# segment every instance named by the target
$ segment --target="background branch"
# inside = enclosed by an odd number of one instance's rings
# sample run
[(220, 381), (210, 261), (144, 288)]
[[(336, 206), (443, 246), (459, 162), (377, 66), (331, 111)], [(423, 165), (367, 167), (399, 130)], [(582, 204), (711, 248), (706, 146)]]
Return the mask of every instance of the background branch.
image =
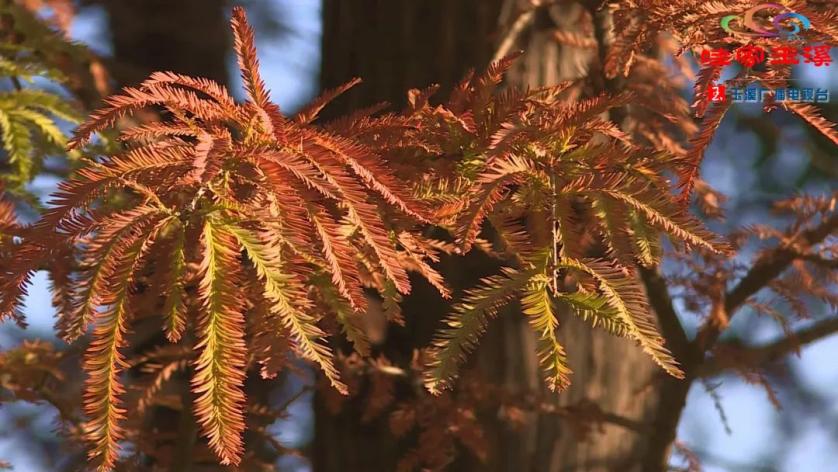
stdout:
[(651, 268), (639, 267), (640, 277), (646, 289), (649, 301), (657, 316), (662, 334), (666, 340), (666, 344), (679, 362), (686, 367), (686, 363), (692, 358), (690, 342), (679, 320), (667, 288), (666, 282), (660, 274), (657, 268)]
[(727, 369), (744, 369), (757, 367), (780, 359), (790, 353), (799, 351), (800, 347), (817, 341), (838, 332), (838, 318), (830, 318), (818, 322), (793, 334), (767, 344), (751, 346), (743, 346), (724, 343), (717, 346), (719, 354), (706, 360), (696, 375), (703, 377), (711, 377), (720, 374)]
[[(722, 299), (717, 301), (710, 316), (692, 342), (687, 342), (688, 347), (681, 346), (686, 338), (668, 294), (665, 282), (656, 271), (641, 268), (641, 276), (646, 287), (651, 305), (655, 310), (664, 336), (676, 356), (681, 352), (680, 359), (685, 375), (683, 380), (667, 377), (662, 381), (659, 400), (652, 426), (652, 435), (649, 446), (642, 459), (642, 471), (666, 471), (670, 449), (676, 437), (677, 426), (693, 381), (717, 367), (704, 368), (705, 353), (713, 346), (735, 312), (749, 297), (756, 293), (784, 271), (790, 263), (803, 254), (796, 247), (807, 247), (817, 244), (838, 228), (838, 215), (833, 215), (817, 226), (801, 233), (791, 241), (778, 247), (759, 258), (734, 288), (722, 295)], [(788, 338), (763, 347), (754, 353), (754, 360), (768, 361), (796, 349), (800, 345), (825, 336), (838, 329), (838, 320), (830, 320), (799, 332), (796, 339)]]
[(492, 58), (492, 62), (497, 61), (508, 55), (512, 50), (518, 39), (530, 24), (531, 24), (535, 14), (538, 9), (546, 6), (554, 2), (540, 1), (532, 1), (532, 7), (520, 13), (513, 22), (500, 42)]
[[(838, 228), (838, 214), (834, 214), (815, 227), (803, 232), (788, 244), (782, 244), (756, 261), (749, 271), (739, 282), (735, 287), (725, 294), (723, 307), (723, 311), (728, 320), (733, 317), (736, 311), (748, 298), (756, 293), (784, 271), (794, 259), (800, 256), (801, 252), (794, 248), (795, 244), (806, 247), (819, 243)], [(698, 349), (706, 351), (712, 348), (723, 330), (721, 326), (713, 322), (712, 317), (702, 327), (694, 343)]]

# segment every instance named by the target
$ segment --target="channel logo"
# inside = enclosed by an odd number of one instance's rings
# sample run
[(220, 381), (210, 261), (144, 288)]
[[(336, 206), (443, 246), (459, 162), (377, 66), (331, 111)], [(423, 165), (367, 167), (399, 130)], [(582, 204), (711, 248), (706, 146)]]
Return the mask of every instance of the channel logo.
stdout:
[[(811, 29), (811, 22), (807, 17), (791, 10), (786, 6), (774, 3), (765, 3), (756, 6), (746, 11), (743, 16), (735, 15), (727, 15), (720, 20), (721, 27), (728, 33), (735, 36), (768, 38), (773, 37), (794, 38), (800, 31)], [(764, 19), (758, 19), (758, 13), (773, 10), (780, 13), (770, 18), (770, 24)]]

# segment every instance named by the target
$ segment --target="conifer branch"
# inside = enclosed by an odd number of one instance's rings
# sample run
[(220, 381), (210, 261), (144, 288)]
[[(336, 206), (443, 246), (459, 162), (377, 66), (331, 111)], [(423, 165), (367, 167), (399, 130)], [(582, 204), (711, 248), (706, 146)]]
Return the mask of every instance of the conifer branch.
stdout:
[(203, 224), (202, 243), (201, 278), (199, 288), (205, 311), (199, 322), (200, 337), (195, 349), (200, 351), (195, 363), (195, 373), (192, 379), (193, 392), (197, 395), (195, 402), (196, 416), (212, 450), (218, 455), (224, 465), (238, 465), (244, 448), (243, 443), (245, 396), (243, 390), (246, 360), (246, 348), (244, 342), (244, 303), (236, 294), (236, 286), (241, 283), (237, 258), (238, 252), (232, 236), (216, 222), (209, 220)]
[(425, 374), (425, 386), (432, 394), (439, 394), (443, 390), (451, 387), (457, 373), (459, 365), (465, 361), (465, 356), (476, 347), (478, 339), (486, 330), (489, 319), (494, 318), (497, 314), (499, 309), (509, 303), (515, 294), (528, 283), (535, 271), (521, 272), (506, 268), (501, 275), (491, 276), (483, 279), (478, 287), (469, 291), (461, 302), (455, 306), (452, 313), (444, 321), (447, 326), (438, 332), (433, 342), (432, 359)]
[(672, 357), (668, 349), (664, 347), (665, 341), (658, 333), (655, 325), (648, 312), (648, 304), (640, 286), (631, 279), (622, 274), (619, 269), (602, 260), (590, 260), (582, 261), (567, 258), (561, 262), (560, 266), (585, 273), (595, 280), (604, 297), (628, 328), (628, 335), (635, 339), (652, 358), (668, 373), (674, 377), (680, 379), (684, 378), (684, 373), (678, 366), (678, 362)]
[(538, 358), (543, 370), (548, 388), (553, 391), (561, 391), (569, 387), (572, 372), (568, 365), (565, 351), (559, 342), (556, 333), (559, 324), (550, 294), (549, 282), (553, 279), (542, 273), (531, 280), (523, 295), (521, 302), (523, 313), (529, 317), (529, 322), (538, 336)]
[[(732, 316), (766, 287), (798, 313), (806, 314), (805, 295), (835, 304), (831, 235), (836, 231), (835, 198), (802, 198), (788, 206), (804, 216), (787, 234), (760, 226), (749, 234), (780, 239), (780, 245), (757, 256), (750, 270), (728, 291), (722, 277), (688, 286), (687, 296), (712, 300), (711, 316), (691, 343), (681, 325), (658, 265), (664, 235), (710, 260), (723, 261), (730, 249), (673, 197), (668, 175), (679, 176), (683, 204), (698, 181), (701, 162), (728, 108), (724, 104), (707, 111), (706, 89), (719, 77), (720, 68), (704, 68), (698, 77), (695, 109), (705, 120), (696, 128), (663, 62), (649, 51), (696, 52), (697, 40), (729, 46), (734, 39), (698, 28), (717, 18), (725, 4), (687, 0), (658, 5), (653, 1), (584, 2), (583, 21), (592, 23), (603, 77), (592, 77), (586, 89), (605, 93), (579, 100), (559, 99), (571, 82), (535, 90), (499, 87), (516, 54), (508, 54), (529, 28), (537, 25), (548, 2), (533, 0), (502, 33), (493, 62), (482, 75), (469, 74), (440, 105), (430, 105), (436, 86), (408, 91), (408, 106), (402, 113), (383, 113), (377, 106), (321, 126), (314, 122), (324, 106), (359, 80), (326, 92), (295, 116), (286, 118), (271, 98), (260, 73), (254, 33), (242, 8), (234, 8), (231, 24), (246, 100), (239, 104), (220, 83), (163, 71), (109, 99), (67, 141), (54, 119), (74, 121), (77, 112), (61, 98), (26, 86), (0, 94), (0, 136), (9, 168), (21, 176), (5, 185), (15, 193), (37, 172), (44, 154), (69, 146), (71, 158), (90, 150), (93, 136), (123, 125), (124, 119), (148, 109), (163, 110), (162, 121), (120, 129), (119, 150), (83, 160), (74, 177), (63, 182), (36, 224), (24, 227), (14, 219), (14, 206), (0, 201), (0, 320), (24, 321), (19, 309), (35, 271), (48, 270), (59, 315), (58, 330), (66, 340), (78, 339), (94, 324), (85, 359), (85, 437), (93, 443), (88, 456), (103, 472), (120, 466), (120, 444), (131, 440), (139, 456), (156, 454), (144, 449), (142, 421), (125, 421), (123, 374), (130, 367), (124, 355), (132, 318), (159, 316), (166, 338), (197, 354), (143, 354), (136, 365), (149, 379), (136, 397), (137, 413), (163, 402), (171, 376), (193, 364), (194, 418), (182, 390), (176, 469), (190, 467), (196, 438), (194, 421), (221, 463), (249, 469), (255, 456), (244, 452), (245, 413), (277, 418), (259, 403), (245, 407), (244, 378), (253, 365), (266, 380), (291, 367), (291, 352), (314, 363), (336, 391), (347, 395), (360, 374), (373, 375), (372, 406), (378, 411), (392, 401), (393, 379), (411, 380), (421, 368), (425, 388), (432, 393), (390, 418), (424, 428), (419, 434), (425, 450), (456, 440), (480, 453), (482, 440), (472, 408), (461, 403), (471, 392), (439, 395), (455, 385), (460, 367), (505, 304), (519, 305), (537, 338), (538, 360), (549, 390), (565, 389), (571, 372), (556, 333), (560, 306), (612, 334), (632, 338), (671, 376), (655, 377), (659, 402), (649, 425), (593, 410), (534, 408), (538, 413), (587, 415), (647, 433), (640, 469), (654, 471), (664, 469), (692, 381), (730, 369), (747, 369), (794, 351), (798, 346), (838, 332), (836, 320), (826, 320), (771, 343), (740, 348), (724, 343), (705, 359)], [(366, 326), (368, 290), (383, 296), (384, 319), (405, 324), (398, 305), (411, 289), (408, 271), (416, 272), (447, 298), (452, 293), (435, 263), (455, 248), (476, 247), (517, 267), (484, 278), (455, 304), (424, 358), (417, 356), (411, 368), (363, 360), (374, 367), (352, 368), (374, 348)], [(0, 60), (0, 74), (16, 83), (35, 76), (58, 77), (25, 50), (13, 61)], [(835, 127), (812, 106), (785, 105), (835, 143)], [(835, 37), (835, 15), (800, 5), (817, 29), (806, 34)], [(416, 450), (416, 462), (431, 469), (447, 460), (449, 452)], [(791, 69), (768, 67), (757, 79), (781, 87)], [(350, 358), (332, 350), (328, 337), (342, 333), (356, 349)], [(451, 230), (451, 242), (432, 241), (419, 235)], [(594, 44), (581, 36), (556, 35), (567, 44)], [(823, 222), (807, 230), (800, 221), (819, 218)], [(696, 132), (686, 150), (679, 143)], [(420, 455), (436, 455), (433, 465)]]

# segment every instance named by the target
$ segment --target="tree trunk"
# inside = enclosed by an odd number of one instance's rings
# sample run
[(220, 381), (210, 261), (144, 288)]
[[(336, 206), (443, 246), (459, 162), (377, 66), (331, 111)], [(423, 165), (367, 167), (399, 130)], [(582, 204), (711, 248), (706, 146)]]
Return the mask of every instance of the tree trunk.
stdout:
[[(560, 394), (552, 394), (543, 386), (535, 353), (535, 338), (521, 313), (512, 309), (500, 314), (482, 340), (474, 361), (485, 378), (510, 392), (542, 403), (541, 412), (526, 413), (526, 425), (513, 431), (496, 413), (486, 420), (490, 454), (486, 464), (464, 457), (449, 470), (511, 471), (638, 470), (636, 453), (643, 450), (644, 435), (628, 426), (645, 423), (653, 408), (657, 371), (648, 357), (632, 342), (612, 336), (573, 316), (562, 316), (559, 335), (574, 371), (571, 388)], [(332, 107), (331, 113), (343, 113), (385, 100), (401, 107), (407, 89), (441, 83), (441, 97), (462, 78), (468, 67), (482, 68), (487, 65), (501, 39), (521, 10), (509, 0), (405, 0), (355, 1), (325, 0), (323, 6), (324, 23), (321, 86), (330, 88), (359, 75), (365, 82)], [(534, 86), (548, 85), (586, 75), (590, 63), (600, 60), (595, 51), (560, 45), (552, 33), (557, 29), (594, 34), (590, 14), (579, 3), (538, 9), (515, 44), (526, 52), (506, 78), (510, 84)], [(362, 425), (359, 401), (350, 402), (338, 415), (331, 415), (317, 399), (313, 464), (316, 472), (395, 471), (395, 462), (404, 451), (394, 451), (396, 444), (385, 423)], [(420, 285), (404, 303), (410, 330), (406, 340), (400, 332), (388, 338), (384, 353), (427, 345), (429, 333), (436, 329), (447, 305)], [(476, 285), (478, 278), (494, 268), (486, 259), (474, 254), (445, 262), (442, 269), (457, 290)], [(587, 408), (594, 405), (606, 414), (619, 415), (618, 424), (607, 421), (584, 436), (577, 424), (562, 414), (568, 407)], [(603, 79), (591, 77), (577, 93), (587, 94), (603, 89)]]
[(226, 59), (231, 41), (226, 15), (229, 3), (225, 0), (181, 0), (177, 1), (149, 0), (141, 2), (114, 0), (100, 0), (108, 15), (114, 54), (114, 59), (111, 72), (119, 85), (134, 85), (146, 79), (151, 72), (162, 70), (211, 79), (223, 84), (227, 83), (228, 76)]

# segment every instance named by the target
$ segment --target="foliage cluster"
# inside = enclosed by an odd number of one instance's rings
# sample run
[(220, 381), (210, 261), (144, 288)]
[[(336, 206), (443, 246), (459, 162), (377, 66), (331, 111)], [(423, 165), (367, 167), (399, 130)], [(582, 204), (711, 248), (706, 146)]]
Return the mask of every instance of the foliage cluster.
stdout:
[[(120, 442), (133, 441), (135, 456), (147, 453), (140, 438), (141, 418), (128, 418), (127, 411), (146, 412), (174, 376), (189, 375), (196, 419), (209, 448), (223, 464), (246, 464), (244, 437), (249, 414), (273, 415), (245, 399), (245, 380), (252, 371), (267, 379), (293, 368), (294, 355), (314, 362), (336, 392), (350, 393), (353, 382), (341, 376), (347, 364), (370, 366), (377, 392), (370, 404), (370, 416), (380, 415), (392, 401), (392, 376), (418, 377), (432, 396), (397, 406), (389, 421), (399, 435), (421, 426), (420, 445), (403, 460), (403, 469), (444, 466), (453, 438), (480, 457), (486, 451), (473, 412), (458, 403), (480, 397), (465, 378), (463, 395), (450, 396), (462, 365), (503, 305), (518, 304), (537, 338), (537, 356), (548, 388), (559, 392), (570, 384), (571, 372), (557, 332), (561, 314), (572, 313), (613, 334), (632, 339), (674, 378), (689, 376), (661, 334), (640, 275), (659, 266), (667, 235), (678, 258), (694, 271), (672, 281), (685, 287), (688, 301), (699, 307), (718, 302), (718, 280), (737, 271), (728, 262), (743, 238), (732, 235), (733, 245), (706, 229), (686, 205), (695, 187), (708, 214), (713, 191), (697, 176), (701, 158), (727, 108), (699, 100), (692, 106), (704, 119), (697, 131), (674, 78), (658, 83), (663, 66), (644, 52), (666, 27), (675, 6), (623, 0), (614, 11), (619, 36), (603, 62), (606, 77), (628, 76), (624, 90), (602, 90), (585, 99), (567, 100), (573, 82), (532, 90), (499, 86), (515, 55), (494, 63), (483, 74), (467, 76), (442, 104), (430, 105), (437, 87), (408, 91), (408, 108), (400, 113), (382, 113), (375, 107), (324, 124), (314, 123), (323, 106), (357, 82), (329, 91), (294, 116), (285, 116), (271, 100), (260, 75), (253, 34), (242, 9), (234, 9), (231, 29), (247, 100), (238, 104), (220, 83), (170, 72), (155, 72), (144, 82), (109, 98), (67, 141), (54, 119), (75, 122), (79, 113), (58, 95), (25, 86), (0, 94), (0, 124), (9, 172), (2, 175), (11, 196), (20, 196), (47, 156), (67, 146), (79, 167), (61, 186), (35, 224), (20, 224), (9, 196), (0, 202), (0, 318), (25, 322), (18, 310), (34, 273), (48, 270), (59, 314), (56, 329), (68, 344), (91, 334), (85, 352), (84, 422), (62, 412), (73, 433), (91, 442), (90, 459), (103, 471), (121, 462)], [(770, 288), (802, 314), (805, 295), (836, 304), (832, 246), (817, 247), (835, 229), (834, 198), (800, 197), (779, 206), (801, 214), (787, 232), (756, 226), (744, 234), (776, 239), (795, 263), (794, 272), (770, 282)], [(374, 353), (365, 324), (371, 298), (382, 297), (389, 322), (404, 323), (397, 304), (412, 288), (407, 272), (416, 272), (445, 297), (457, 300), (430, 346), (418, 353), (410, 369), (399, 369)], [(43, 399), (51, 382), (61, 381), (60, 356), (49, 344), (29, 343), (0, 355), (4, 389), (19, 399)], [(475, 248), (502, 260), (504, 268), (463, 294), (453, 293), (434, 266), (444, 256), (457, 257)], [(685, 2), (676, 38), (682, 51), (731, 40), (697, 33), (723, 8), (712, 2)], [(18, 81), (36, 76), (62, 79), (23, 40), (2, 45), (1, 73)], [(131, 333), (151, 320), (172, 344), (132, 357)], [(836, 42), (831, 13), (808, 10), (819, 39)], [(837, 143), (834, 129), (812, 107), (792, 105), (793, 110)], [(790, 69), (741, 72), (768, 85), (788, 80)], [(104, 150), (87, 147), (95, 135), (117, 130), (119, 144)], [(351, 342), (355, 354), (336, 352), (328, 339), (340, 332)], [(720, 71), (706, 68), (698, 74), (697, 97)], [(126, 378), (143, 372), (150, 380), (137, 389), (126, 388)], [(656, 86), (671, 100), (654, 99)], [(661, 41), (662, 48), (673, 51), (674, 41)], [(692, 134), (688, 149), (677, 143)], [(769, 248), (761, 259), (777, 257)]]

